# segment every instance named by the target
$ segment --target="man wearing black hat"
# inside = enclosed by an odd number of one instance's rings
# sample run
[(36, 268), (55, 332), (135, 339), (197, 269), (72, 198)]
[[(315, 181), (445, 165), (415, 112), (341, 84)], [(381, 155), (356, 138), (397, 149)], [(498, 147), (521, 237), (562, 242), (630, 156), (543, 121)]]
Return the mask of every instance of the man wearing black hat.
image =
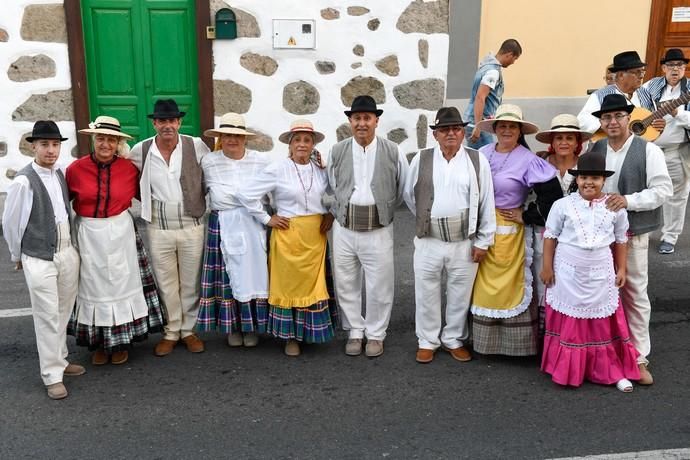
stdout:
[[(613, 63), (609, 68), (615, 75), (615, 83), (601, 88), (590, 95), (585, 105), (577, 116), (581, 129), (594, 134), (600, 127), (599, 121), (592, 113), (600, 109), (604, 97), (610, 94), (621, 94), (634, 106), (641, 107), (651, 111), (656, 109), (650, 93), (646, 89), (641, 87), (645, 73), (646, 63), (642, 62), (637, 52), (633, 51), (625, 51), (614, 56)], [(665, 120), (661, 118), (653, 121), (651, 126), (663, 132)]]
[[(666, 126), (663, 132), (654, 142), (663, 149), (669, 174), (673, 183), (673, 196), (666, 201), (663, 206), (664, 223), (661, 230), (662, 234), (658, 252), (662, 254), (669, 254), (674, 252), (676, 242), (683, 229), (686, 207), (690, 190), (690, 102), (673, 110), (670, 114), (665, 116)], [(677, 99), (682, 95), (690, 92), (690, 83), (685, 76), (686, 67), (689, 61), (684, 55), (681, 49), (673, 48), (667, 51), (661, 62), (664, 76), (653, 78), (643, 85), (650, 93), (657, 106), (664, 102)]]
[(616, 172), (604, 184), (604, 192), (609, 195), (606, 202), (608, 208), (615, 212), (623, 208), (628, 210), (629, 231), (632, 235), (628, 241), (626, 284), (621, 289), (621, 297), (625, 310), (633, 343), (640, 354), (638, 361), (641, 376), (639, 384), (653, 384), (653, 378), (647, 368), (648, 362), (647, 358), (651, 350), (649, 327), (651, 307), (647, 292), (648, 278), (648, 255), (649, 233), (660, 228), (662, 223), (661, 205), (672, 195), (673, 189), (661, 148), (631, 133), (628, 129), (630, 114), (634, 108), (622, 94), (611, 94), (604, 97), (601, 108), (592, 114), (600, 120), (601, 127), (608, 137), (595, 142), (591, 150), (606, 155), (606, 169)]
[(35, 158), (33, 162), (21, 169), (8, 189), (2, 220), (4, 236), (17, 269), (23, 269), (31, 301), (41, 375), (50, 399), (64, 399), (68, 394), (63, 382), (63, 375), (72, 376), (85, 374), (83, 366), (67, 363), (66, 329), (76, 299), (80, 258), (73, 245), (70, 217), (68, 190), (63, 173), (56, 165), (64, 139), (54, 121), (37, 121), (27, 141), (31, 143)]
[[(381, 111), (372, 97), (364, 95), (355, 97), (350, 110), (344, 111), (350, 122), (353, 136), (334, 145), (330, 151), (328, 168), (330, 185), (335, 194), (333, 236), (333, 266), (338, 300), (343, 316), (343, 326), (349, 333), (345, 353), (352, 356), (361, 354), (363, 339), (367, 339), (365, 354), (371, 358), (381, 355), (393, 304), (394, 290), (394, 266), (393, 219), (396, 208), (402, 202), (402, 192), (408, 164), (398, 145), (375, 134)], [(362, 316), (362, 270), (366, 280), (366, 318)]]
[(185, 112), (180, 112), (177, 103), (172, 99), (156, 101), (153, 113), (148, 114), (158, 135), (134, 145), (132, 149), (132, 161), (140, 169), (141, 217), (149, 223), (148, 232), (151, 262), (159, 289), (168, 314), (164, 337), (156, 346), (154, 351), (157, 356), (164, 356), (170, 353), (180, 339), (190, 352), (204, 352), (204, 344), (193, 332), (199, 307), (200, 287), (200, 278), (204, 241), (205, 188), (200, 164), (202, 157), (210, 151), (200, 138), (179, 134), (179, 129)]
[[(442, 346), (457, 361), (470, 361), (472, 356), (465, 346), (469, 336), (467, 322), (473, 285), (478, 266), (492, 243), (496, 228), (495, 210), (492, 176), (487, 158), (475, 150), (462, 146), (466, 124), (455, 107), (442, 107), (437, 113), (432, 129), (438, 146), (419, 151), (412, 160), (407, 177), (403, 196), (409, 208), (416, 217), (416, 230), (414, 260), (416, 313), (415, 320), (418, 345), (416, 360), (421, 363), (431, 362), (437, 349)], [(446, 325), (441, 330), (441, 284), (444, 267), (447, 273), (446, 300)]]

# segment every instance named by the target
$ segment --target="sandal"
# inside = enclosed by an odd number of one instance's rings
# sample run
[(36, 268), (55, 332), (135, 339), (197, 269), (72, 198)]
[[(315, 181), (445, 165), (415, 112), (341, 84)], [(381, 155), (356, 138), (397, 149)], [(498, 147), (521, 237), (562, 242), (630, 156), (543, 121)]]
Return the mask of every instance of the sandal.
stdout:
[(633, 391), (633, 385), (629, 380), (624, 378), (624, 379), (619, 380), (616, 384), (616, 388), (620, 391), (625, 393), (629, 393)]

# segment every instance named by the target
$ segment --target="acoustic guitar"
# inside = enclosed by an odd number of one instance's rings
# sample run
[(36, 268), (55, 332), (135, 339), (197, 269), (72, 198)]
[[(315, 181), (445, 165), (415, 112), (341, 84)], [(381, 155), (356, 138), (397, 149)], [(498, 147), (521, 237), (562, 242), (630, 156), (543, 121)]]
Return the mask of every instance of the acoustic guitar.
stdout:
[[(671, 113), (674, 109), (690, 101), (690, 91), (682, 94), (679, 98), (661, 103), (658, 109), (653, 112), (641, 107), (635, 107), (630, 116), (631, 120), (628, 126), (631, 132), (643, 138), (649, 142), (652, 142), (658, 138), (661, 132), (655, 128), (651, 126), (653, 120), (661, 118), (666, 115)], [(592, 136), (591, 141), (594, 142), (607, 137), (606, 133), (600, 128)]]

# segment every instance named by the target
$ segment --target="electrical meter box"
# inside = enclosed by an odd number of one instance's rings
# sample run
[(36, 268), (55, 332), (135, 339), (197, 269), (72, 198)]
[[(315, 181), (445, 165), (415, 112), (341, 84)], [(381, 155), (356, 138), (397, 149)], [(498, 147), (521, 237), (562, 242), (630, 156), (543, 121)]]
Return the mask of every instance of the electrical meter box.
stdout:
[(314, 49), (316, 44), (315, 37), (315, 20), (309, 19), (302, 20), (298, 19), (273, 19), (273, 49), (288, 49), (292, 48), (299, 49)]

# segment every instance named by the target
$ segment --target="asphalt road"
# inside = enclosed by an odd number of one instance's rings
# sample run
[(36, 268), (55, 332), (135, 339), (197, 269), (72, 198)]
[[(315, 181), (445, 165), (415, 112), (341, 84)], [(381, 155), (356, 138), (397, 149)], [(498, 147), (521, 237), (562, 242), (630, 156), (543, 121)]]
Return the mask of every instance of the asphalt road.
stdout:
[[(414, 361), (415, 350), (412, 257), (413, 220), (407, 210), (396, 214), (396, 300), (384, 355), (380, 358), (350, 357), (343, 354), (344, 336), (324, 346), (305, 346), (301, 357), (294, 359), (284, 357), (280, 343), (266, 338), (256, 349), (230, 349), (221, 334), (202, 334), (208, 351), (194, 356), (179, 345), (169, 357), (157, 358), (152, 352), (159, 335), (135, 346), (126, 365), (93, 368), (86, 350), (77, 348), (70, 337), (71, 361), (87, 365), (87, 375), (65, 379), (71, 396), (59, 402), (47, 399), (40, 377), (31, 316), (0, 318), (0, 458), (341, 458), (348, 459), (371, 458), (545, 458), (690, 447), (690, 282), (690, 239), (684, 234), (674, 255), (661, 256), (650, 250), (650, 295), (653, 305), (651, 332), (653, 344), (652, 371), (657, 382), (650, 388), (636, 387), (632, 394), (623, 394), (610, 387), (587, 384), (576, 390), (560, 388), (539, 371), (537, 358), (480, 357), (466, 364), (453, 361), (447, 353), (439, 353), (433, 363), (421, 366)], [(22, 273), (13, 271), (3, 239), (0, 251), (0, 310), (31, 307)]]

